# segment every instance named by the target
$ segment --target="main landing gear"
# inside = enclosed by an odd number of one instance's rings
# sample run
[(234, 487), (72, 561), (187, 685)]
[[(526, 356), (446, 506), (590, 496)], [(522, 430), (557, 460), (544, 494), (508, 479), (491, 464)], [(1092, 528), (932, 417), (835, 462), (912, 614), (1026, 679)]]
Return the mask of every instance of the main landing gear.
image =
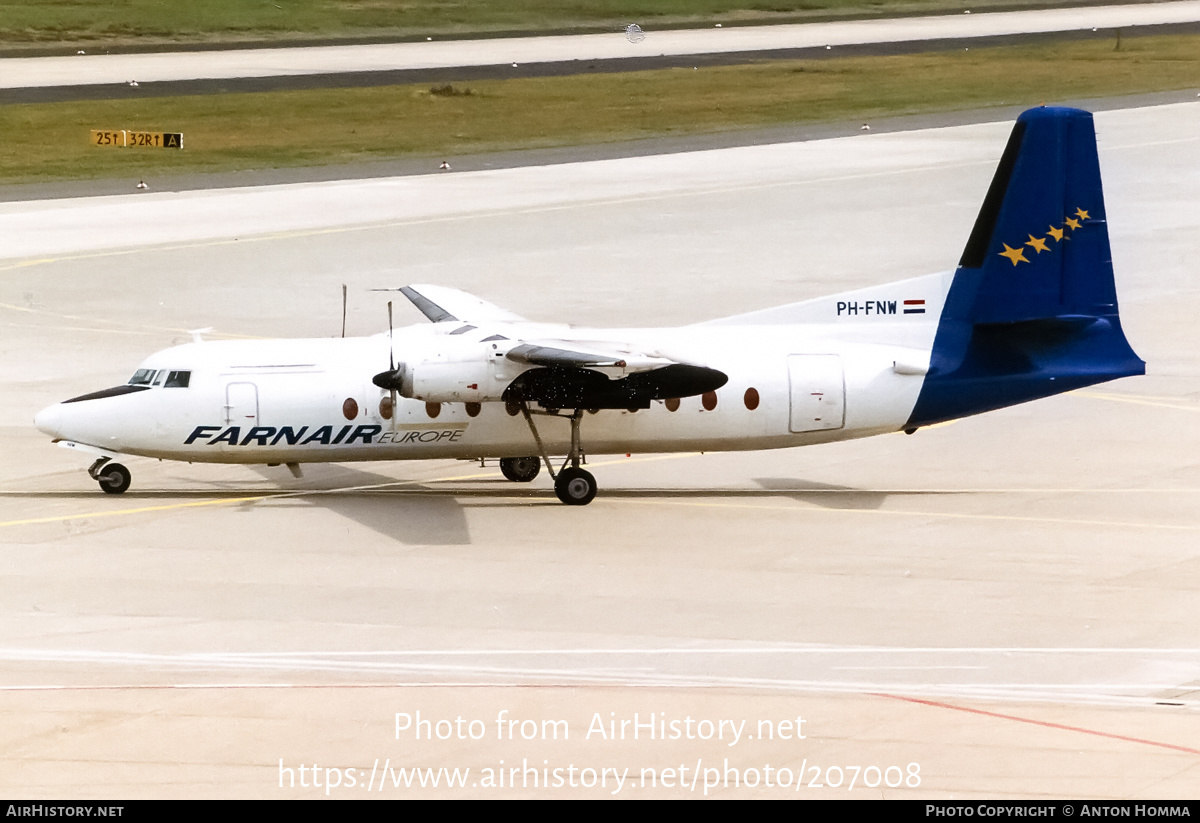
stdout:
[(498, 462), (503, 476), (510, 481), (525, 483), (530, 482), (536, 478), (540, 472), (540, 458), (535, 456), (527, 457), (503, 458)]
[(98, 482), (102, 491), (108, 494), (122, 494), (128, 489), (131, 483), (131, 474), (127, 468), (121, 464), (111, 462), (111, 458), (103, 457), (96, 460), (88, 470), (89, 475)]
[(597, 482), (591, 473), (576, 466), (561, 469), (555, 480), (555, 492), (560, 501), (567, 505), (586, 505), (594, 499), (598, 490)]
[[(532, 418), (533, 414), (560, 417), (568, 416), (555, 411), (532, 411), (523, 399), (519, 404), (543, 460), (554, 481), (556, 495), (565, 505), (585, 506), (595, 498), (598, 488), (595, 478), (591, 473), (581, 468), (582, 453), (580, 426), (583, 410), (577, 408), (569, 417), (571, 428), (571, 448), (562, 468), (556, 473)], [(501, 468), (506, 477), (510, 477), (502, 459)], [(523, 461), (531, 458), (510, 458), (511, 461)], [(537, 473), (536, 467), (528, 479), (532, 480)]]

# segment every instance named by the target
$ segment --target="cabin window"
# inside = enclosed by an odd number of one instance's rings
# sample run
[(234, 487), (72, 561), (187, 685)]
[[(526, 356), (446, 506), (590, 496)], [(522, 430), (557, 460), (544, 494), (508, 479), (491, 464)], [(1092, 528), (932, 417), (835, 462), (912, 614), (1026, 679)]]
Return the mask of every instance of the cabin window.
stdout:
[(190, 381), (190, 371), (170, 371), (164, 383), (164, 388), (188, 388)]

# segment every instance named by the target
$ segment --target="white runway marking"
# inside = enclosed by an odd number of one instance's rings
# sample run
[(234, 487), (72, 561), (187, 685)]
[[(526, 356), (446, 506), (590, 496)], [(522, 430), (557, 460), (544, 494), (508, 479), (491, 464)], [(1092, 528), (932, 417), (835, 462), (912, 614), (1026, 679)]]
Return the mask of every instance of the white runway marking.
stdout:
[[(804, 691), (868, 693), (880, 691), (908, 695), (1137, 705), (1164, 699), (1177, 704), (1200, 707), (1200, 700), (1185, 695), (1198, 687), (1185, 685), (1200, 678), (1200, 649), (1112, 648), (1002, 648), (792, 647), (785, 646), (705, 647), (686, 646), (665, 648), (442, 650), (160, 653), (40, 649), (0, 648), (0, 660), (13, 664), (29, 663), (206, 672), (339, 673), (345, 685), (386, 685), (375, 681), (356, 682), (355, 678), (400, 677), (402, 683), (449, 685), (511, 685), (535, 683), (758, 688)], [(12, 683), (0, 690), (63, 689), (66, 685)], [(219, 684), (199, 680), (186, 688), (259, 685), (243, 683)], [(722, 673), (735, 661), (741, 671), (735, 675)], [(862, 672), (848, 681), (839, 672)]]

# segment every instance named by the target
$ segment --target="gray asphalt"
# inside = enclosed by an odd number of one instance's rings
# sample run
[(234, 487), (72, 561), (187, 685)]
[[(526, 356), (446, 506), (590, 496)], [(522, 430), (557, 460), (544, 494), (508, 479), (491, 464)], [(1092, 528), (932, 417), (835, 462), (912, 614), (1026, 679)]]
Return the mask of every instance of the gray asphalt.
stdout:
[(134, 88), (126, 83), (13, 88), (0, 88), (0, 104), (60, 102), (79, 100), (129, 100), (157, 97), (384, 86), (428, 83), (432, 84), (539, 77), (550, 77), (644, 71), (684, 67), (714, 67), (788, 60), (820, 60), (841, 58), (892, 55), (1017, 45), (1029, 45), (1092, 40), (1115, 40), (1119, 36), (1127, 38), (1171, 34), (1193, 34), (1200, 31), (1200, 22), (1042, 33), (918, 40), (890, 43), (871, 43), (840, 45), (834, 50), (821, 47), (604, 59), (384, 71), (371, 71), (154, 82), (141, 82)]

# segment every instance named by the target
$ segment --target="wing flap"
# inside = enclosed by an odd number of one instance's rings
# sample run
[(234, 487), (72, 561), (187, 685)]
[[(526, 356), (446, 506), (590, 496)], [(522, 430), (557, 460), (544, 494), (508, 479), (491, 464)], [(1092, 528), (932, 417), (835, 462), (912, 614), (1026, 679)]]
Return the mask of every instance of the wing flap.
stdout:
[(605, 367), (625, 368), (627, 364), (626, 359), (608, 354), (585, 353), (537, 343), (526, 342), (515, 346), (507, 352), (506, 357), (514, 362), (538, 366)]
[[(599, 343), (594, 349), (588, 344), (578, 348), (573, 341), (524, 339), (506, 353), (507, 360), (532, 366), (604, 369), (618, 369), (627, 374), (645, 372), (675, 364), (679, 361), (653, 354), (635, 351), (623, 345)], [(606, 345), (614, 345), (611, 350)]]

